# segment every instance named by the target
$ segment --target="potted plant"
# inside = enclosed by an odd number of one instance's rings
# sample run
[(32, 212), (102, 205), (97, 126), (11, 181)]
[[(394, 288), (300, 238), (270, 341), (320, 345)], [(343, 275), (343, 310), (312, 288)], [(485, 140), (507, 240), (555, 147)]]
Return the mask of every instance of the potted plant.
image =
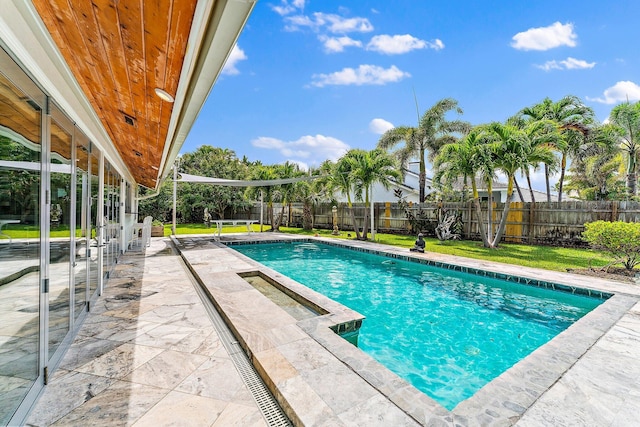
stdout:
[(163, 237), (164, 235), (164, 225), (161, 221), (157, 220), (153, 220), (151, 230), (151, 236), (154, 237)]

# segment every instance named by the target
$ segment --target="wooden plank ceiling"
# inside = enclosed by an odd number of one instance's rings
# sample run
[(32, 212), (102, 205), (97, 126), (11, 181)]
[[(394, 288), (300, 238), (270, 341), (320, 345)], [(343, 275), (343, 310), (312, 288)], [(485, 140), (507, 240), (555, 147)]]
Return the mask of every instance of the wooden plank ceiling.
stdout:
[(197, 0), (34, 0), (34, 5), (77, 80), (136, 181), (142, 185), (152, 188), (156, 186), (173, 105), (157, 96), (154, 89), (159, 88), (175, 97)]

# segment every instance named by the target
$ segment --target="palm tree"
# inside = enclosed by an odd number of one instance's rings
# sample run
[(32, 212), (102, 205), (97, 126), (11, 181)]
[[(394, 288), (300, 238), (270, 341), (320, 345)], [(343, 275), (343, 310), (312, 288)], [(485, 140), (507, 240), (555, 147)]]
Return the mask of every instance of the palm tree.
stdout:
[(504, 206), (502, 216), (495, 237), (490, 243), (490, 248), (496, 248), (501, 239), (506, 227), (507, 218), (513, 196), (515, 174), (520, 170), (523, 170), (529, 166), (529, 140), (523, 131), (512, 125), (494, 122), (487, 126), (494, 139), (492, 146), (495, 161), (498, 170), (504, 173), (507, 177), (507, 199)]
[(375, 183), (379, 183), (386, 189), (390, 188), (389, 178), (400, 179), (401, 174), (398, 170), (395, 159), (382, 149), (376, 149), (369, 151), (354, 149), (347, 153), (351, 168), (351, 172), (349, 178), (353, 181), (356, 199), (364, 200), (365, 204), (365, 209), (362, 239), (367, 240), (369, 217), (369, 205), (374, 202), (370, 198), (372, 188)]
[[(560, 138), (556, 140), (552, 146), (561, 153), (559, 187), (558, 202), (562, 201), (563, 184), (567, 165), (568, 156), (575, 153), (588, 134), (590, 127), (595, 120), (595, 115), (592, 109), (584, 105), (580, 99), (572, 95), (568, 95), (554, 103), (550, 98), (546, 98), (541, 102), (533, 106), (523, 109), (520, 114), (536, 120), (552, 120), (556, 125), (560, 133)], [(550, 185), (549, 181), (550, 169), (551, 164), (545, 164), (545, 173), (547, 196), (547, 201), (550, 202)]]
[(516, 117), (508, 120), (508, 124), (512, 124), (522, 131), (529, 143), (527, 147), (527, 161), (528, 165), (522, 171), (525, 175), (529, 189), (532, 203), (536, 201), (532, 186), (531, 177), (531, 167), (536, 171), (542, 162), (549, 171), (549, 166), (554, 164), (556, 159), (552, 148), (563, 146), (563, 142), (559, 141), (561, 137), (554, 121), (546, 119), (534, 119), (528, 118)]
[[(281, 204), (281, 211), (274, 222), (274, 231), (279, 231), (279, 228), (283, 220), (285, 212), (285, 208), (292, 200), (294, 196), (294, 192), (295, 188), (294, 184), (283, 184), (275, 187), (274, 195), (274, 199), (278, 200)], [(300, 171), (299, 166), (296, 164), (288, 161), (283, 164), (275, 166), (275, 174), (277, 178), (293, 178), (299, 176), (304, 175), (304, 172)]]
[(389, 130), (383, 134), (378, 142), (378, 148), (389, 150), (404, 140), (405, 145), (394, 153), (397, 158), (404, 173), (408, 166), (409, 160), (417, 158), (419, 162), (419, 199), (421, 203), (425, 201), (426, 175), (426, 155), (428, 151), (430, 161), (434, 159), (441, 147), (448, 143), (455, 141), (454, 133), (467, 133), (471, 127), (469, 123), (456, 120), (450, 121), (445, 118), (447, 112), (454, 110), (459, 114), (463, 113), (456, 100), (450, 98), (446, 98), (439, 101), (422, 115), (419, 120), (418, 127), (400, 126)]
[[(275, 186), (257, 186), (255, 187), (247, 187), (246, 192), (246, 197), (253, 199), (261, 199), (266, 201), (268, 209), (267, 213), (271, 226), (271, 231), (275, 230), (275, 222), (273, 204), (274, 202)], [(256, 180), (272, 180), (277, 178), (277, 177), (274, 167), (260, 165), (252, 169), (251, 179)]]
[(585, 143), (581, 145), (572, 163), (567, 188), (577, 191), (581, 198), (588, 200), (597, 200), (616, 199), (626, 192), (624, 178), (626, 171), (623, 153), (620, 149), (619, 143), (621, 136), (621, 130), (618, 126), (611, 124), (596, 126), (591, 130)]
[[(361, 236), (356, 222), (351, 195), (354, 189), (353, 183), (350, 177), (353, 169), (353, 163), (351, 159), (354, 150), (350, 150), (336, 162), (331, 169), (331, 173), (328, 178), (327, 185), (332, 189), (346, 196), (351, 219), (357, 239), (360, 240)], [(322, 165), (326, 168), (326, 162)]]
[(618, 127), (619, 135), (620, 146), (627, 156), (627, 188), (629, 196), (635, 196), (637, 193), (637, 170), (638, 158), (640, 154), (640, 101), (633, 104), (627, 103), (620, 104), (613, 108), (610, 114), (610, 123)]
[(310, 168), (309, 175), (319, 177), (309, 181), (305, 180), (294, 183), (293, 188), (294, 201), (303, 202), (303, 230), (313, 230), (313, 205), (323, 199), (331, 199), (327, 196), (327, 178), (330, 174), (331, 168), (333, 165), (331, 161), (327, 160), (318, 168)]
[(449, 183), (457, 181), (461, 176), (465, 183), (469, 178), (471, 180), (473, 200), (477, 215), (480, 233), (484, 247), (490, 247), (488, 236), (485, 231), (476, 179), (478, 173), (483, 166), (488, 170), (489, 168), (484, 165), (490, 159), (487, 141), (488, 134), (483, 127), (477, 127), (460, 140), (443, 146), (439, 153), (434, 160), (434, 167), (436, 172), (433, 180), (438, 183), (444, 180)]

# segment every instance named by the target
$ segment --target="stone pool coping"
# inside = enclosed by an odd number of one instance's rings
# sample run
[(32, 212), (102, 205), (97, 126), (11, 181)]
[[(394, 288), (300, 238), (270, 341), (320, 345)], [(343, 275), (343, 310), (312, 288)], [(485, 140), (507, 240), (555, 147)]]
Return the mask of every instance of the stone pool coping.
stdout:
[[(306, 425), (330, 425), (351, 424), (363, 415), (377, 421), (379, 425), (495, 425), (512, 425), (584, 355), (640, 298), (639, 287), (598, 279), (590, 280), (580, 276), (435, 254), (408, 254), (405, 249), (357, 241), (340, 241), (340, 245), (367, 251), (383, 251), (394, 257), (410, 257), (420, 260), (458, 265), (462, 268), (475, 269), (546, 283), (560, 283), (568, 289), (585, 288), (614, 295), (555, 338), (485, 386), (473, 396), (449, 411), (328, 329), (338, 324), (354, 324), (362, 319), (361, 315), (327, 298), (209, 238), (192, 239), (180, 237), (177, 244), (184, 258), (202, 283), (267, 384), (294, 423)], [(298, 322), (240, 278), (237, 273), (245, 273), (250, 271), (259, 271), (326, 310), (329, 314)], [(260, 235), (247, 238), (230, 237), (238, 241), (251, 242), (307, 240), (336, 244), (336, 240), (324, 238), (302, 239), (285, 235)]]

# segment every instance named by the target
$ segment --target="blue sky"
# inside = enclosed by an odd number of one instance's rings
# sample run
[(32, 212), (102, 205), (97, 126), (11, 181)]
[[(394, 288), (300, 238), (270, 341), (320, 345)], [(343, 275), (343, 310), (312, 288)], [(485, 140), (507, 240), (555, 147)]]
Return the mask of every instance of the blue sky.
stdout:
[[(304, 167), (318, 165), (326, 159), (336, 160), (350, 148), (374, 149), (381, 134), (389, 127), (418, 124), (414, 92), (421, 114), (441, 98), (454, 97), (465, 112), (460, 118), (475, 124), (504, 120), (524, 107), (535, 104), (547, 96), (555, 100), (572, 93), (594, 109), (599, 120), (604, 122), (613, 106), (621, 102), (640, 100), (640, 58), (638, 54), (640, 2), (634, 0), (616, 1), (464, 1), (384, 0), (360, 1), (259, 0), (181, 151), (190, 152), (205, 144), (234, 150), (238, 156), (273, 164), (290, 160)], [(542, 179), (538, 173), (535, 186), (541, 188)]]

